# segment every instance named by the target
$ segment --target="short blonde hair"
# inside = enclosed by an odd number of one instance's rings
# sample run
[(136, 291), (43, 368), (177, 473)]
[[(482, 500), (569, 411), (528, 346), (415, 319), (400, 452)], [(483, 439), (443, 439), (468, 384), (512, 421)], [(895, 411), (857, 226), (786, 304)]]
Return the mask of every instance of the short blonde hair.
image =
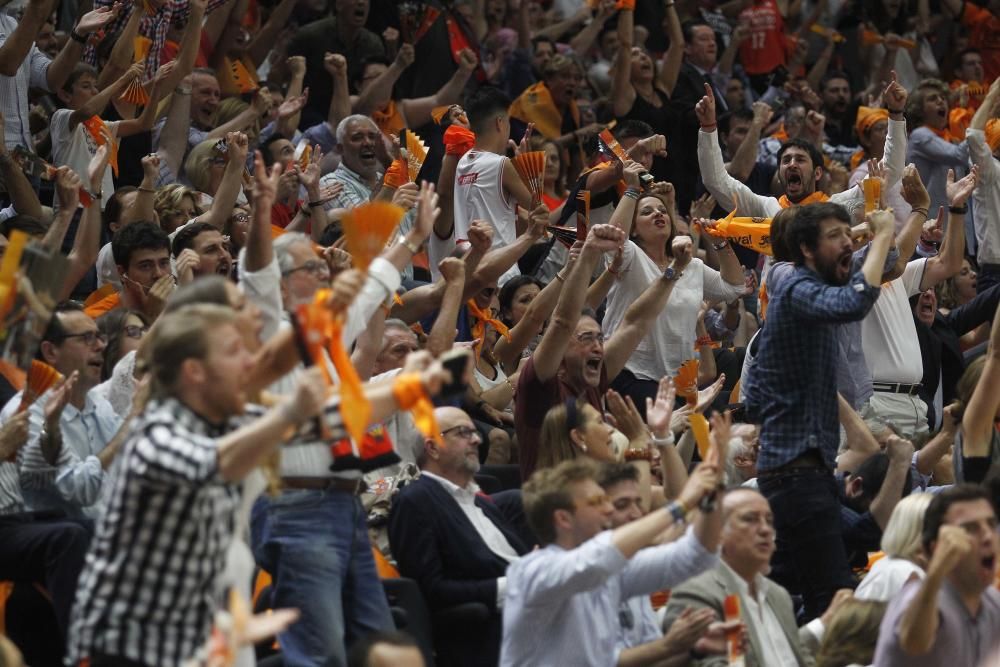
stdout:
[(878, 638), (880, 625), (887, 606), (886, 602), (853, 598), (845, 601), (834, 614), (824, 634), (824, 638), (816, 657), (816, 667), (841, 667), (855, 663), (866, 665), (872, 663)]
[(148, 333), (148, 344), (143, 347), (151, 376), (151, 393), (154, 398), (162, 399), (173, 395), (177, 387), (183, 362), (188, 359), (205, 359), (208, 354), (208, 333), (220, 327), (235, 323), (235, 313), (232, 308), (214, 304), (202, 303), (184, 306), (161, 316)]
[(570, 489), (570, 485), (590, 480), (596, 480), (600, 471), (599, 465), (589, 459), (582, 458), (561, 462), (557, 467), (536, 470), (522, 488), (522, 499), (525, 515), (532, 530), (542, 546), (552, 543), (556, 538), (553, 514), (556, 510), (564, 509), (572, 512), (575, 508)]
[(210, 186), (210, 175), (211, 160), (217, 141), (213, 140), (206, 140), (193, 147), (184, 162), (184, 171), (187, 179), (197, 191), (206, 192)]
[(922, 542), (921, 538), (925, 514), (928, 506), (933, 498), (932, 494), (926, 493), (914, 493), (900, 500), (895, 507), (886, 526), (881, 539), (881, 549), (888, 556), (913, 561), (915, 557), (922, 553)]
[(195, 190), (179, 183), (172, 183), (158, 188), (154, 196), (154, 208), (159, 215), (161, 211), (168, 210), (175, 210), (179, 209), (182, 201), (185, 197), (190, 197), (196, 209), (201, 209), (198, 205), (199, 197)]

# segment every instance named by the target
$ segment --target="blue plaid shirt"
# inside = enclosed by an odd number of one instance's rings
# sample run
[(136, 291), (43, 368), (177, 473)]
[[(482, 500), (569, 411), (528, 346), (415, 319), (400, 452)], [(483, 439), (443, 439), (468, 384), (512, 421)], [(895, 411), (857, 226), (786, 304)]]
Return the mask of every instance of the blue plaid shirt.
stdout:
[(826, 283), (813, 271), (803, 266), (797, 266), (792, 274), (778, 283), (770, 297), (767, 324), (762, 330), (759, 347), (752, 371), (747, 377), (746, 404), (748, 415), (761, 425), (758, 471), (766, 471), (787, 464), (811, 449), (818, 449), (829, 468), (834, 469), (839, 440), (836, 370), (838, 355), (835, 324), (860, 320), (869, 312), (879, 294), (879, 286), (869, 286), (860, 271), (854, 273), (847, 286), (833, 286)]

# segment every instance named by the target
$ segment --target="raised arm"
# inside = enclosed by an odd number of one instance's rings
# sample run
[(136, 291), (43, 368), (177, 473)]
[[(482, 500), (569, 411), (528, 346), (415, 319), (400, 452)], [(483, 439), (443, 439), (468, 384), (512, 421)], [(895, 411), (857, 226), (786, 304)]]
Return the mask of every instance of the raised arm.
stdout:
[(271, 100), (266, 87), (262, 87), (256, 93), (249, 107), (228, 122), (213, 129), (205, 135), (205, 140), (216, 139), (221, 139), (234, 132), (241, 132), (266, 113)]
[(745, 137), (730, 161), (725, 168), (729, 175), (739, 181), (747, 181), (756, 163), (758, 156), (759, 142), (763, 131), (767, 126), (773, 114), (771, 107), (766, 103), (758, 101), (753, 103), (753, 119)]
[(6, 37), (5, 41), (0, 47), (0, 75), (13, 78), (21, 65), (26, 59), (42, 26), (52, 12), (53, 0), (32, 0), (27, 6), (14, 31)]
[[(187, 24), (183, 32), (176, 60), (177, 65), (171, 74), (164, 82), (164, 91), (174, 90), (187, 77), (192, 73), (200, 47), (200, 39), (202, 31), (202, 25), (207, 8), (207, 0), (190, 0), (189, 4), (190, 8)], [(187, 112), (182, 116), (185, 123), (184, 137), (186, 143), (186, 127), (189, 117)], [(186, 87), (190, 90), (190, 84)], [(170, 120), (168, 116), (168, 125)]]
[(188, 75), (181, 82), (172, 95), (167, 110), (166, 118), (160, 131), (156, 150), (165, 163), (169, 173), (175, 176), (179, 174), (188, 146), (188, 130), (190, 123), (191, 85), (191, 79)]
[[(68, 266), (62, 286), (61, 299), (67, 299), (74, 288), (95, 263), (100, 249), (101, 215), (100, 197), (96, 197), (89, 207), (84, 209), (75, 235), (73, 247), (68, 256)], [(100, 192), (109, 157), (109, 145), (105, 144), (97, 149), (88, 166), (87, 182), (92, 193)]]
[(660, 62), (660, 70), (658, 74), (658, 79), (660, 86), (668, 95), (672, 94), (678, 78), (683, 59), (684, 47), (684, 39), (680, 19), (674, 4), (665, 2), (665, 8), (669, 45)]
[(582, 56), (588, 53), (608, 20), (616, 14), (615, 3), (611, 0), (603, 0), (597, 8), (597, 12), (589, 22), (570, 39), (570, 47), (573, 52)]
[(159, 174), (160, 157), (156, 154), (149, 154), (140, 159), (143, 171), (143, 178), (138, 188), (138, 192), (133, 205), (123, 210), (120, 217), (120, 224), (124, 226), (134, 221), (153, 221), (155, 212), (154, 202), (156, 184)]
[(974, 164), (970, 173), (956, 182), (953, 169), (948, 171), (946, 189), (950, 207), (949, 222), (940, 251), (937, 255), (928, 259), (920, 285), (921, 290), (927, 289), (958, 273), (961, 269), (966, 247), (965, 240), (965, 212), (956, 212), (966, 209), (968, 199), (978, 182), (978, 168)]
[(130, 136), (151, 130), (156, 119), (158, 106), (166, 90), (165, 85), (167, 79), (175, 68), (174, 62), (170, 62), (161, 66), (154, 76), (149, 97), (149, 102), (144, 106), (142, 111), (137, 118), (123, 120), (118, 123), (116, 133), (118, 137), (125, 137)]
[(465, 87), (478, 64), (477, 57), (471, 49), (463, 49), (459, 54), (459, 65), (449, 81), (432, 96), (412, 99), (405, 99), (401, 102), (404, 117), (410, 127), (420, 127), (432, 120), (431, 112), (436, 107), (454, 104), (461, 101), (462, 93)]
[(889, 461), (889, 465), (880, 490), (869, 506), (869, 510), (881, 529), (885, 529), (894, 508), (902, 497), (904, 486), (908, 478), (914, 451), (913, 443), (893, 435), (886, 441), (886, 451)]
[[(50, 91), (57, 91), (65, 84), (76, 65), (82, 60), (83, 52), (83, 44), (75, 39), (67, 39), (65, 44), (56, 57), (50, 64), (46, 72), (46, 81)], [(104, 27), (116, 18), (118, 13), (118, 8), (105, 6), (86, 13), (79, 20), (73, 31), (84, 38)]]
[(327, 52), (324, 56), (324, 68), (331, 76), (333, 80), (333, 92), (328, 113), (327, 121), (331, 135), (335, 132), (341, 120), (351, 114), (351, 106), (347, 70), (347, 61), (343, 55)]
[(966, 407), (962, 419), (963, 449), (962, 455), (966, 458), (973, 458), (989, 456), (996, 413), (1000, 407), (1000, 309), (997, 309), (992, 325), (985, 363), (980, 378)]
[(135, 38), (138, 34), (139, 25), (144, 12), (139, 4), (132, 6), (131, 12), (123, 29), (117, 34), (115, 43), (108, 60), (100, 70), (97, 81), (97, 87), (102, 90), (113, 83), (115, 79), (127, 71), (133, 61)]
[(278, 35), (288, 24), (297, 3), (296, 0), (281, 0), (277, 6), (273, 8), (266, 22), (252, 38), (246, 50), (254, 64), (259, 67), (277, 42)]
[(425, 349), (436, 357), (452, 348), (456, 334), (456, 325), (459, 312), (463, 302), (463, 289), (465, 281), (465, 264), (461, 259), (453, 257), (447, 257), (439, 263), (439, 269), (445, 284), (444, 292), (436, 319), (427, 340)]
[(111, 85), (102, 90), (70, 114), (69, 127), (71, 131), (80, 123), (93, 116), (101, 114), (108, 105), (113, 97), (117, 97), (127, 86), (130, 82), (141, 77), (144, 70), (144, 63), (135, 63), (120, 77)]
[(634, 23), (634, 10), (628, 9), (623, 9), (620, 14), (617, 28), (618, 40), (618, 47), (614, 60), (611, 76), (611, 97), (613, 104), (613, 111), (615, 116), (623, 116), (630, 111), (635, 101), (636, 93), (630, 81), (631, 71), (631, 53), (633, 45)]
[(258, 149), (255, 153), (254, 186), (251, 219), (245, 246), (245, 268), (247, 272), (256, 272), (265, 268), (274, 260), (273, 243), (271, 228), (272, 207), (277, 196), (278, 182), (283, 169), (281, 164), (276, 164), (269, 171), (264, 162), (262, 154)]
[(674, 259), (671, 265), (674, 274), (670, 279), (664, 275), (653, 281), (636, 300), (627, 309), (620, 324), (605, 345), (604, 352), (604, 365), (608, 378), (616, 377), (660, 313), (664, 308), (676, 282), (690, 263), (692, 248), (692, 243), (689, 237), (679, 236), (674, 239), (671, 250)]
[(393, 87), (404, 71), (413, 63), (415, 56), (413, 45), (403, 44), (390, 66), (386, 69), (353, 100), (352, 107), (352, 113), (370, 115), (382, 101), (391, 99)]
[(593, 225), (589, 231), (578, 261), (569, 273), (553, 315), (538, 346), (532, 356), (536, 375), (539, 381), (543, 383), (555, 376), (562, 362), (563, 356), (571, 338), (574, 334), (586, 295), (587, 285), (597, 263), (603, 253), (613, 251), (619, 248), (625, 239), (624, 233), (619, 229), (610, 225)]

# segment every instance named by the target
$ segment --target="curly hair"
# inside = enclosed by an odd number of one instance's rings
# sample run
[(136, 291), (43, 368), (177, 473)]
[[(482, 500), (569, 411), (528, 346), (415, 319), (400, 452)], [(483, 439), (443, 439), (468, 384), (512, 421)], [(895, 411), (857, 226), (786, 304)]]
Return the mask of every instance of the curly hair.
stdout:
[(938, 92), (947, 100), (950, 92), (948, 87), (944, 82), (939, 79), (930, 78), (922, 80), (910, 95), (907, 102), (905, 110), (907, 119), (909, 122), (909, 127), (914, 128), (920, 127), (926, 123), (923, 110), (925, 98), (929, 92)]

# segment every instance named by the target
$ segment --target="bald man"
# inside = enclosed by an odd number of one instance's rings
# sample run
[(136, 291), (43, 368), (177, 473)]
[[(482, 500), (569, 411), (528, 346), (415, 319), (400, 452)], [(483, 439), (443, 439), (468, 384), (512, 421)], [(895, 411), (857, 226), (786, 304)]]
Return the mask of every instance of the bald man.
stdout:
[(394, 502), (389, 521), (389, 541), (401, 574), (417, 581), (433, 613), (462, 603), (475, 602), (485, 605), (491, 615), (488, 622), (459, 630), (441, 640), (437, 648), (441, 665), (497, 665), (502, 632), (501, 615), (506, 587), (505, 573), (508, 565), (529, 550), (491, 499), (480, 493), (473, 477), (479, 469), (478, 451), (480, 436), (470, 417), (459, 408), (441, 407), (434, 410), (440, 432), (440, 440), (427, 438), (417, 464), (422, 468), (420, 477), (403, 488)]
[[(721, 559), (719, 565), (693, 578), (673, 590), (667, 610), (665, 625), (671, 624), (686, 607), (714, 609), (721, 620), (724, 616), (724, 599), (735, 593), (740, 599), (743, 620), (747, 628), (750, 644), (745, 663), (747, 667), (813, 665), (812, 653), (818, 646), (823, 620), (827, 619), (830, 610), (820, 619), (798, 630), (791, 597), (784, 588), (764, 576), (770, 569), (770, 561), (775, 549), (775, 532), (772, 513), (767, 499), (755, 490), (742, 488), (727, 492), (723, 500), (723, 529), (721, 541)], [(701, 666), (727, 665), (726, 656), (712, 656), (692, 663)]]

